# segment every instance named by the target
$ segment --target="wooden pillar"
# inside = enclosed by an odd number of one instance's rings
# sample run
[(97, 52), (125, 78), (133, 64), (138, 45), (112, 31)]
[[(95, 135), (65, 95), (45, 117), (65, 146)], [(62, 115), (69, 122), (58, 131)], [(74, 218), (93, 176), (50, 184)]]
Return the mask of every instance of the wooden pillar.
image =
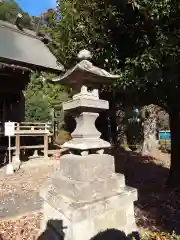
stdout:
[(16, 152), (16, 156), (19, 160), (20, 158), (20, 137), (21, 136), (17, 135), (16, 134), (15, 139)]
[[(15, 142), (16, 152), (16, 156), (20, 161), (20, 135), (16, 135), (15, 138)], [(17, 130), (19, 130), (19, 122), (17, 125)]]
[(47, 158), (48, 158), (48, 138), (49, 140), (48, 135), (49, 134), (45, 134), (44, 137), (44, 157)]

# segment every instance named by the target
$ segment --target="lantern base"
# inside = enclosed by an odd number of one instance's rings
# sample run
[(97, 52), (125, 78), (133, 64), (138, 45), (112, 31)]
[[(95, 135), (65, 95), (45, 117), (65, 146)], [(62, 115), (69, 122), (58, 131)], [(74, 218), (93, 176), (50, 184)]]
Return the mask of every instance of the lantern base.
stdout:
[(49, 234), (52, 240), (61, 239), (62, 235), (64, 240), (89, 240), (100, 232), (106, 231), (108, 229), (114, 229), (122, 231), (128, 234), (137, 231), (137, 227), (135, 222), (134, 211), (134, 201), (137, 200), (137, 195), (136, 190), (129, 188), (125, 188), (121, 193), (116, 193), (112, 196), (107, 197), (98, 199), (91, 202), (74, 202), (70, 199), (54, 191), (49, 191), (48, 196), (43, 206), (43, 219), (41, 223), (41, 231), (44, 235)]
[[(42, 232), (47, 230), (46, 227), (49, 228), (51, 239), (54, 240), (59, 239), (62, 234), (64, 234), (64, 240), (88, 240), (99, 232), (111, 228), (117, 229), (129, 233), (136, 231), (136, 227), (134, 213), (134, 203), (137, 199), (137, 190), (126, 186), (124, 175), (114, 173), (114, 157), (107, 154), (93, 154), (84, 156), (68, 154), (61, 157), (60, 169), (55, 173), (41, 191), (41, 196), (44, 200), (43, 221), (42, 219), (41, 228)], [(67, 228), (62, 230), (62, 225)], [(51, 227), (47, 227), (50, 222)]]

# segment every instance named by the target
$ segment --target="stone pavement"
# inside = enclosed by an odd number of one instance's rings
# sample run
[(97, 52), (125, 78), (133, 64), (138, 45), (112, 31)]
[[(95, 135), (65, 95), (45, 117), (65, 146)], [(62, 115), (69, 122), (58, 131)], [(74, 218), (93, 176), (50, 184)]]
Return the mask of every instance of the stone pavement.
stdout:
[(34, 212), (41, 209), (42, 203), (42, 201), (38, 194), (34, 194), (34, 193), (29, 191), (26, 195), (18, 194), (12, 194), (6, 195), (5, 199), (1, 199), (0, 197), (0, 220), (8, 219), (9, 218), (13, 218), (17, 216), (19, 216), (32, 212)]
[(36, 158), (38, 159), (33, 159), (23, 164), (20, 170), (12, 175), (8, 177), (5, 173), (5, 167), (0, 169), (0, 220), (11, 218), (15, 218), (17, 216), (22, 215), (36, 211), (40, 210), (42, 205), (42, 200), (39, 195), (39, 191), (42, 184), (46, 179), (48, 179), (54, 169), (55, 169), (56, 165), (55, 161), (42, 158)]

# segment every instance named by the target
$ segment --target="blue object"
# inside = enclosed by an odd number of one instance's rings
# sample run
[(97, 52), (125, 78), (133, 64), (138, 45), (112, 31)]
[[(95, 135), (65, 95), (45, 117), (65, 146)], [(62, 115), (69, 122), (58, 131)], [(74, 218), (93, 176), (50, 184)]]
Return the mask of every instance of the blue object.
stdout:
[(164, 130), (166, 131), (159, 131), (159, 139), (160, 143), (162, 141), (171, 141), (171, 132), (168, 130)]
[(171, 132), (167, 130), (163, 130), (165, 131), (159, 131), (159, 142), (161, 147), (166, 149), (170, 149), (171, 147)]

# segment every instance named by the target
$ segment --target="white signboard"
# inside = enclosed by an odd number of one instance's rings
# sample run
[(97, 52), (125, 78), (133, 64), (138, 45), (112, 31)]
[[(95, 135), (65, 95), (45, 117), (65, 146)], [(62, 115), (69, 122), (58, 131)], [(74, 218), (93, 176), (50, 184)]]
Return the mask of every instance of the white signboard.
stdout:
[(14, 133), (15, 127), (15, 123), (13, 122), (5, 122), (5, 136), (14, 136), (15, 132)]

